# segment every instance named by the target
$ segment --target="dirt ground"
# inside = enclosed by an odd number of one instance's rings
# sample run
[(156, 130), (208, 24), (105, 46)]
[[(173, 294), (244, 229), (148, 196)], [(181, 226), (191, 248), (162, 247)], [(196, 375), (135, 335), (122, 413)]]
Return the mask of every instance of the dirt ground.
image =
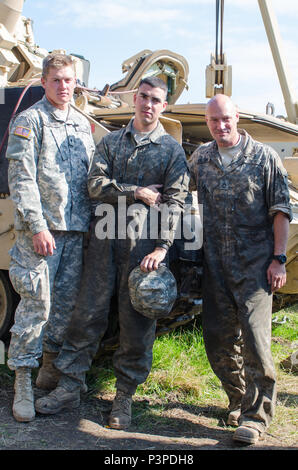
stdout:
[[(131, 455), (131, 451), (146, 451), (150, 454), (163, 451), (183, 453), (188, 456), (197, 455), (201, 451), (210, 451), (265, 450), (269, 451), (282, 450), (297, 450), (298, 446), (288, 445), (279, 437), (268, 433), (254, 446), (240, 446), (233, 443), (232, 437), (234, 428), (225, 426), (226, 410), (215, 407), (204, 408), (182, 405), (181, 403), (168, 401), (164, 406), (161, 413), (155, 414), (153, 408), (154, 403), (142, 398), (135, 398), (133, 408), (133, 418), (131, 427), (126, 431), (120, 431), (109, 429), (107, 425), (109, 412), (111, 408), (113, 395), (108, 394), (95, 397), (91, 393), (83, 394), (80, 407), (70, 412), (66, 411), (53, 416), (37, 415), (34, 421), (27, 423), (17, 423), (12, 416), (11, 407), (13, 396), (13, 385), (11, 380), (6, 384), (1, 384), (0, 391), (0, 450), (13, 451), (27, 450), (52, 451), (64, 450), (73, 451), (81, 450), (90, 451), (103, 451), (103, 458), (109, 458), (116, 455)], [(34, 391), (36, 399), (46, 393), (35, 387)], [(217, 456), (222, 453), (212, 453)], [(247, 452), (248, 457), (253, 454)]]

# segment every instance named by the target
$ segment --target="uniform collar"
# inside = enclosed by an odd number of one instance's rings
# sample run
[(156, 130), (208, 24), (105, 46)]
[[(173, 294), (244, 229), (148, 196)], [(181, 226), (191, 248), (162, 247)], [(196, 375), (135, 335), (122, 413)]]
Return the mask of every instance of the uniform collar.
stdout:
[(244, 137), (243, 154), (244, 155), (251, 155), (252, 152), (255, 145), (255, 142), (249, 134), (243, 129), (238, 129), (238, 132)]
[(63, 122), (69, 121), (73, 112), (72, 108), (69, 103), (68, 107), (68, 111), (67, 118), (65, 119), (62, 118), (59, 112), (60, 110), (56, 107), (51, 104), (47, 98), (45, 94), (42, 99), (43, 103), (44, 104), (46, 109), (56, 121)]
[[(149, 140), (154, 143), (160, 143), (157, 141), (161, 138), (160, 137), (167, 134), (164, 128), (160, 122), (159, 120), (158, 123), (155, 129), (151, 132), (149, 136)], [(125, 135), (128, 134), (133, 135), (134, 128), (133, 130), (133, 124), (134, 118), (132, 118), (128, 124), (125, 129)]]
[[(242, 148), (237, 158), (236, 158), (224, 169), (225, 173), (231, 172), (239, 165), (251, 158), (254, 151), (255, 142), (252, 138), (244, 129), (238, 128), (238, 133), (242, 136), (244, 140)], [(209, 158), (211, 158), (216, 165), (223, 171), (223, 165), (222, 167), (221, 159), (219, 155), (218, 146), (214, 139), (211, 143), (211, 153), (209, 153)]]
[[(242, 151), (245, 155), (249, 155), (250, 154), (253, 147), (253, 140), (251, 137), (244, 129), (238, 128), (237, 130), (238, 132), (244, 139)], [(212, 141), (213, 149), (213, 150), (218, 151), (218, 146), (215, 140)]]

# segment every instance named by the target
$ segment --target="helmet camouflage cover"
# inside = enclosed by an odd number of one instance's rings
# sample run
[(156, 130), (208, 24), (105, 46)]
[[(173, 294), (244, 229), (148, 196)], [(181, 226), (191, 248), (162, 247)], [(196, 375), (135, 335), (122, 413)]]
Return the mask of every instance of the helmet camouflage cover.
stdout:
[(177, 287), (175, 278), (169, 269), (165, 265), (161, 265), (158, 269), (150, 272), (143, 272), (139, 266), (133, 269), (130, 274), (128, 281), (129, 293), (131, 302), (134, 309), (145, 316), (152, 319), (160, 319), (169, 315), (177, 296)]

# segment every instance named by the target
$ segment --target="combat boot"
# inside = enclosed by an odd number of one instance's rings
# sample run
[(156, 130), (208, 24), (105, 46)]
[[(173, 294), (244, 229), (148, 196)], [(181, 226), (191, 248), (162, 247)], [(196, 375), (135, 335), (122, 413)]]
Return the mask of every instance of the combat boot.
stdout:
[(42, 366), (39, 371), (36, 381), (36, 386), (41, 389), (46, 390), (53, 390), (57, 387), (61, 374), (53, 365), (53, 361), (57, 358), (58, 354), (59, 353), (45, 352), (43, 354), (43, 359)]
[(55, 390), (53, 390), (50, 394), (39, 399), (35, 403), (35, 407), (36, 411), (42, 414), (55, 414), (63, 410), (68, 410), (76, 408), (80, 405), (80, 391), (81, 390), (77, 389), (70, 391), (59, 385)]
[(241, 409), (239, 408), (236, 409), (231, 411), (230, 412), (227, 419), (227, 425), (234, 426), (238, 426), (239, 422), (239, 420), (241, 413)]
[(109, 419), (109, 427), (116, 429), (125, 429), (130, 426), (131, 420), (131, 412), (132, 396), (120, 390), (117, 390), (116, 396), (113, 402), (112, 409)]
[(15, 370), (15, 375), (14, 392), (15, 390), (13, 405), (13, 415), (16, 420), (20, 422), (27, 422), (31, 421), (35, 418), (34, 399), (32, 386), (31, 379), (31, 368), (19, 368)]
[(242, 425), (238, 427), (234, 433), (233, 438), (234, 441), (249, 445), (254, 444), (256, 444), (258, 441), (262, 436), (262, 434), (258, 429), (243, 425)]

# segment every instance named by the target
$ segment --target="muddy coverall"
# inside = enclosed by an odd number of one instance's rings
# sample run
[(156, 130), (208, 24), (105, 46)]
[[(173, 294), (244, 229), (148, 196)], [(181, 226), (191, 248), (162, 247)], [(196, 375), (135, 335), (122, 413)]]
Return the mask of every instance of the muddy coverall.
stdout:
[[(42, 354), (42, 341), (44, 335), (44, 350), (48, 352), (58, 352), (63, 340), (65, 331), (73, 309), (78, 292), (82, 269), (83, 251), (83, 234), (89, 230), (91, 211), (91, 204), (87, 187), (87, 174), (94, 151), (94, 144), (88, 120), (71, 106), (67, 116), (62, 116), (60, 110), (53, 106), (44, 98), (17, 116), (11, 126), (6, 156), (9, 160), (8, 178), (11, 198), (15, 206), (15, 227), (17, 234), (17, 241), (10, 251), (11, 259), (9, 274), (14, 288), (20, 295), (21, 299), (15, 313), (15, 322), (11, 330), (8, 366), (12, 369), (23, 367), (39, 367), (38, 359)], [(56, 244), (53, 256), (43, 256), (35, 253), (31, 236), (47, 229), (51, 231)]]
[(279, 210), (291, 217), (287, 179), (287, 175), (279, 157), (274, 150), (253, 140), (245, 131), (239, 130), (245, 139), (243, 150), (234, 158), (229, 166), (223, 168), (215, 140), (196, 149), (190, 160), (191, 189), (197, 189), (199, 203), (203, 205), (203, 242), (204, 260), (203, 283), (203, 332), (207, 354), (212, 368), (221, 381), (229, 399), (229, 407), (231, 411), (241, 407), (240, 423), (254, 427), (262, 432), (269, 425), (274, 412), (276, 393), (275, 372), (270, 349), (271, 331), (272, 293), (267, 281), (266, 271), (272, 259), (274, 247), (273, 230), (273, 217)]
[[(96, 149), (88, 180), (89, 194), (100, 203), (96, 212), (112, 209), (112, 227), (115, 231), (115, 236), (100, 239), (99, 227), (104, 216), (98, 216), (92, 226), (90, 243), (88, 249), (80, 294), (61, 352), (54, 363), (63, 374), (58, 385), (70, 389), (79, 388), (85, 379), (85, 373), (90, 368), (92, 360), (107, 329), (111, 299), (114, 293), (117, 293), (120, 334), (120, 345), (113, 358), (115, 375), (117, 379), (116, 388), (133, 395), (137, 386), (145, 381), (150, 371), (152, 362), (152, 349), (155, 337), (156, 322), (135, 311), (131, 305), (128, 289), (128, 278), (130, 271), (141, 262), (144, 256), (150, 253), (158, 246), (168, 249), (173, 242), (175, 228), (187, 194), (189, 179), (187, 165), (183, 149), (173, 138), (166, 133), (160, 122), (147, 140), (137, 144), (132, 134), (132, 120), (126, 128), (111, 133), (103, 138)], [(162, 184), (163, 204), (174, 209), (167, 236), (161, 238), (158, 233), (150, 239), (150, 208), (140, 201), (134, 199), (134, 191), (139, 186), (147, 186), (152, 184)], [(147, 237), (128, 237), (128, 227), (134, 221), (139, 227), (140, 233), (146, 231)], [(141, 215), (131, 215), (131, 211), (136, 204)]]

